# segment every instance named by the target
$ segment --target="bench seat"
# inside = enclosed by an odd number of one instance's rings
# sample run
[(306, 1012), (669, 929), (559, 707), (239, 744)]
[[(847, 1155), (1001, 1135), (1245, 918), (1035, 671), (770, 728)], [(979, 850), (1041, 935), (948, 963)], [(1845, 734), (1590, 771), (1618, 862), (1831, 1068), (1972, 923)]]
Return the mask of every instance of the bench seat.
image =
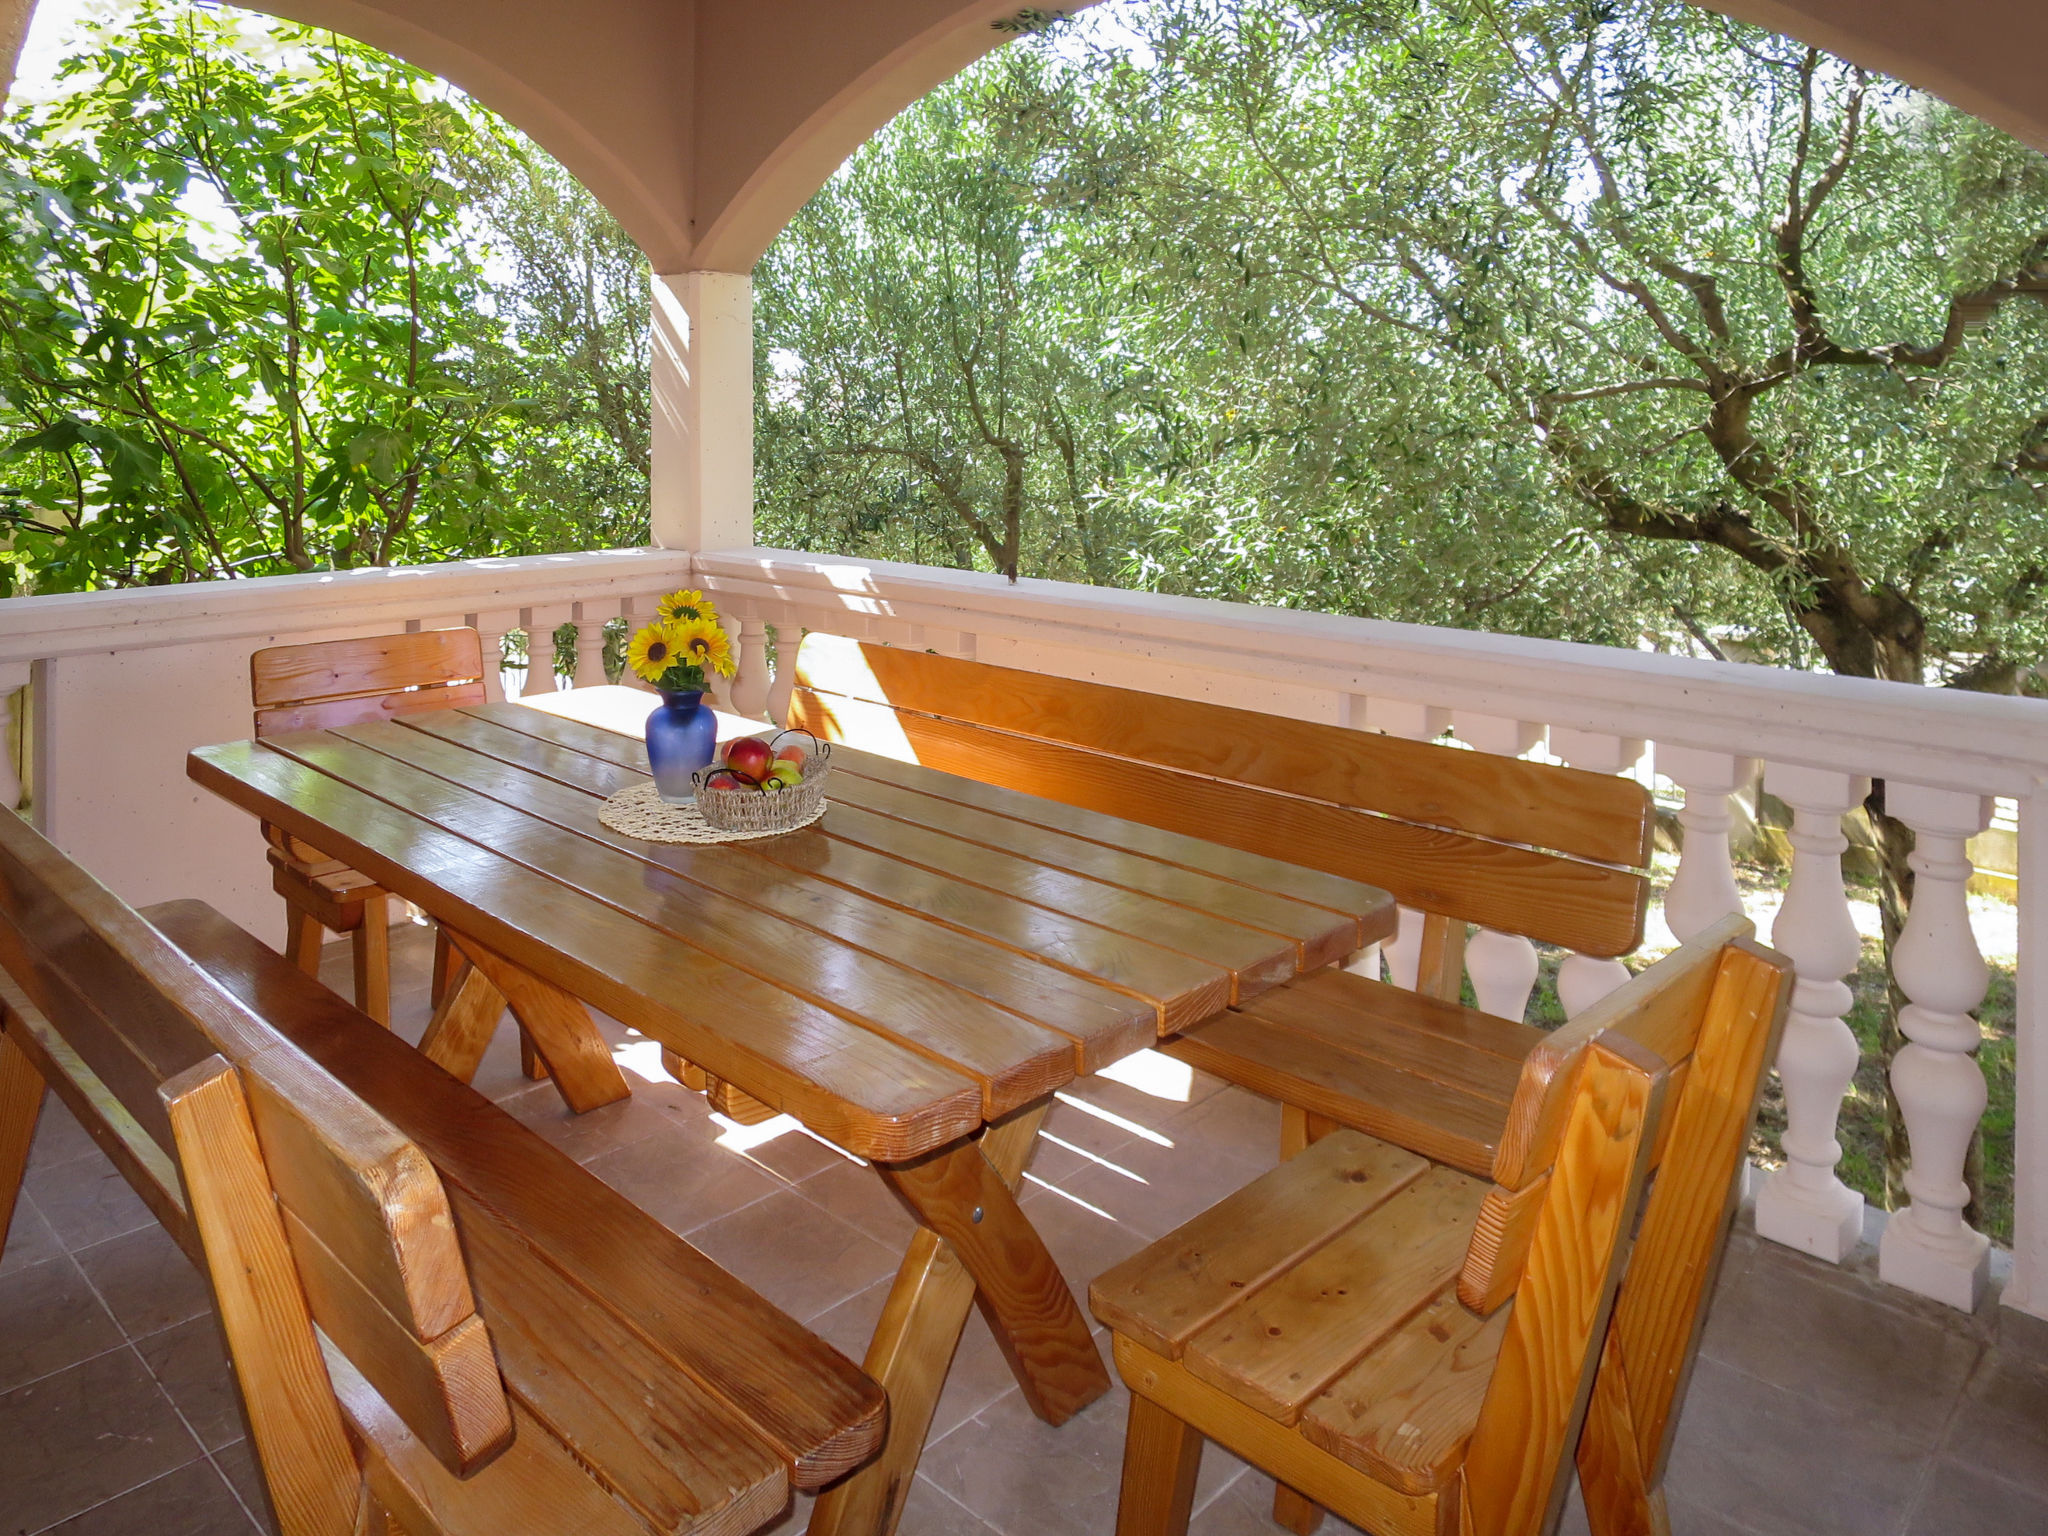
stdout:
[(1239, 1086), (1329, 1122), (1363, 1131), (1478, 1177), (1489, 1177), (1524, 1059), (1546, 1035), (1540, 1029), (1332, 968), (1191, 1028), (1161, 1046), (1165, 1053)]

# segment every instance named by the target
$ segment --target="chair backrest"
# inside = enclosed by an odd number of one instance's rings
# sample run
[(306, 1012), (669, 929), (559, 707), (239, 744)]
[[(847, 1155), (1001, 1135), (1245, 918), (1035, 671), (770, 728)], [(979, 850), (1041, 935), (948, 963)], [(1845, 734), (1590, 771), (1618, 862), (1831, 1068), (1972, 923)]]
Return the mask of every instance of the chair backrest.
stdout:
[(419, 1439), (453, 1472), (468, 1473), (502, 1451), (512, 1435), (512, 1417), (440, 1179), (426, 1155), (313, 1060), (216, 984), (153, 927), (16, 816), (0, 816), (0, 964), (18, 991), (6, 1009), (6, 1037), (109, 1151), (172, 1236), (205, 1269), (208, 1243), (194, 1203), (190, 1133), (234, 1136), (192, 1108), (242, 1098), (307, 1310), (337, 1350), (348, 1357)]
[[(1790, 962), (1754, 943), (1747, 919), (1731, 916), (1649, 968), (1537, 1045), (1526, 1060), (1458, 1285), (1460, 1300), (1483, 1314), (1514, 1300), (1498, 1368), (1473, 1439), (1466, 1484), (1485, 1531), (1537, 1530), (1563, 1496), (1562, 1472), (1593, 1394), (1585, 1444), (1608, 1463), (1627, 1458), (1625, 1474), (1586, 1479), (1588, 1490), (1657, 1484), (1740, 1187), (1738, 1179), (1763, 1080), (1789, 1001)], [(1625, 1156), (1629, 1062), (1646, 1063), (1665, 1079)], [(1639, 1227), (1619, 1200), (1627, 1182), (1655, 1172)], [(1576, 1373), (1554, 1373), (1572, 1339), (1582, 1340), (1584, 1359)], [(1583, 1257), (1612, 1241), (1613, 1262), (1587, 1270)], [(1555, 1474), (1543, 1500), (1531, 1504), (1530, 1486)], [(1596, 1390), (1592, 1366), (1602, 1327), (1607, 1329)], [(1612, 1291), (1627, 1253), (1619, 1300)]]
[(1652, 817), (1648, 792), (1629, 780), (1471, 751), (814, 633), (801, 641), (789, 721), (827, 739), (1085, 808), (1247, 849), (1386, 888), (1405, 906), (1453, 920), (1441, 931), (1461, 942), (1467, 921), (1604, 957), (1627, 953), (1641, 940)]
[(256, 651), (250, 660), (256, 736), (299, 730), (330, 729), (414, 712), (485, 702), (484, 667), (478, 631), (460, 627), (402, 634), (276, 646)]

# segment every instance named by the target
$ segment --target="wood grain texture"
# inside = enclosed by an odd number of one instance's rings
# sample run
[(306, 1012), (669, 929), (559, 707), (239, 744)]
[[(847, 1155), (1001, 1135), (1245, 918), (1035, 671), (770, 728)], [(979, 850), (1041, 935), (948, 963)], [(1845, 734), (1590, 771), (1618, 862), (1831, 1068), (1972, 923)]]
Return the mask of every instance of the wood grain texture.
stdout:
[[(571, 787), (504, 759), (409, 728), (369, 726), (340, 735), (612, 848), (678, 877), (680, 894), (698, 888), (718, 901), (763, 910), (1016, 1013), (1072, 1040), (1079, 1069), (1092, 1070), (1152, 1041), (1155, 1013), (1128, 996), (992, 942), (893, 908), (858, 892), (824, 883), (754, 855), (743, 845), (660, 845), (614, 833), (594, 820), (595, 790)], [(433, 722), (457, 721), (545, 751), (565, 751), (465, 715), (436, 716)]]
[[(461, 966), (442, 998), (416, 1047), (423, 1056), (466, 1083), (473, 1079), (507, 1006), (504, 996), (487, 975), (455, 950)], [(444, 941), (454, 948), (445, 925), (439, 930)]]
[(0, 1254), (4, 1254), (12, 1220), (46, 1090), (43, 1078), (36, 1064), (15, 1037), (17, 1012), (0, 992)]
[(878, 1444), (885, 1414), (882, 1391), (829, 1347), (476, 1092), (422, 1061), (413, 1049), (280, 960), (253, 937), (199, 902), (182, 902), (151, 909), (155, 923), (228, 991), (266, 1019), (426, 1152), (440, 1175), (461, 1229), (487, 1218), (517, 1233), (533, 1252), (586, 1295), (600, 1299), (675, 1368), (735, 1409), (781, 1450), (799, 1487), (815, 1487), (858, 1465)]
[(1033, 1413), (1049, 1424), (1060, 1425), (1109, 1389), (1109, 1377), (1073, 1295), (1043, 1241), (1018, 1206), (1007, 1178), (985, 1158), (979, 1145), (969, 1141), (911, 1164), (881, 1166), (881, 1175), (923, 1225), (943, 1238), (955, 1250), (975, 1284), (975, 1298)]
[(1618, 1335), (1610, 1328), (1575, 1455), (1590, 1531), (1599, 1536), (1672, 1536), (1662, 1488), (1654, 1485), (1639, 1452), (1643, 1436), (1631, 1408), (1632, 1394)]
[(977, 1085), (833, 1014), (801, 1002), (580, 894), (258, 744), (234, 744), (194, 752), (188, 768), (201, 783), (291, 830), (314, 830), (345, 849), (350, 863), (481, 943), (789, 1113), (841, 1146), (870, 1157), (911, 1157), (972, 1131), (983, 1119)]
[(630, 1088), (584, 1004), (566, 991), (543, 980), (469, 936), (451, 928), (450, 939), (503, 997), (526, 1037), (548, 1067), (550, 1076), (568, 1107), (580, 1114), (630, 1096)]
[(1627, 780), (1179, 698), (818, 634), (805, 637), (797, 659), (799, 686), (917, 713), (941, 716), (1215, 778), (1236, 781), (1506, 840), (1519, 840), (1532, 825), (1544, 828), (1545, 846), (1601, 862), (1640, 865), (1648, 862), (1648, 794)]
[(1598, 1361), (1598, 1344), (1608, 1317), (1646, 1170), (1650, 1136), (1665, 1088), (1663, 1062), (1618, 1032), (1585, 1048), (1577, 1089), (1552, 1170), (1551, 1183), (1463, 1469), (1465, 1492), (1477, 1529), (1507, 1536), (1534, 1536), (1553, 1528), (1566, 1494), (1565, 1480)]
[(777, 1111), (729, 1083), (704, 1073), (704, 1090), (712, 1108), (741, 1125), (761, 1124), (776, 1116)]
[(1391, 931), (1393, 900), (1377, 887), (1134, 820), (1034, 796), (1019, 797), (1019, 792), (973, 778), (844, 745), (835, 748), (835, 772), (887, 783), (922, 794), (982, 809), (1173, 865), (1206, 873), (1259, 890), (1268, 891), (1356, 918), (1361, 923), (1360, 944), (1374, 942)]
[(1300, 1431), (1281, 1424), (1191, 1374), (1183, 1365), (1151, 1352), (1127, 1337), (1116, 1336), (1113, 1353), (1119, 1373), (1134, 1395), (1144, 1396), (1236, 1454), (1356, 1526), (1380, 1536), (1440, 1536), (1437, 1496), (1407, 1495), (1357, 1470), (1311, 1443)]
[(1203, 1447), (1203, 1437), (1184, 1421), (1144, 1396), (1133, 1393), (1128, 1408), (1115, 1536), (1184, 1536), (1191, 1518)]
[(1179, 1358), (1186, 1342), (1239, 1302), (1424, 1175), (1428, 1164), (1410, 1152), (1352, 1132), (1325, 1138), (1097, 1278), (1090, 1287), (1091, 1309), (1102, 1323), (1170, 1358)]
[(1433, 912), (1425, 915), (1419, 949), (1415, 992), (1425, 997), (1453, 1004), (1458, 1002), (1464, 978), (1464, 958), (1468, 935), (1467, 923)]
[(1325, 1513), (1320, 1505), (1283, 1483), (1276, 1483), (1274, 1490), (1272, 1517), (1275, 1523), (1298, 1536), (1312, 1536), (1321, 1528)]
[(479, 636), (474, 628), (452, 628), (400, 634), (276, 646), (255, 650), (250, 659), (252, 701), (258, 710), (356, 695), (392, 693), (405, 688), (482, 679), (484, 672)]
[[(888, 1391), (888, 1436), (880, 1452), (867, 1465), (820, 1493), (808, 1526), (808, 1536), (878, 1536), (893, 1531), (911, 1490), (921, 1452), (974, 1296), (974, 1282), (957, 1250), (929, 1227), (919, 1226), (905, 1252), (864, 1357), (864, 1369)], [(981, 1155), (1013, 1192), (1050, 1104), (1049, 1100), (1016, 1112), (991, 1126), (980, 1137)]]
[(1491, 1315), (1512, 1298), (1520, 1282), (1525, 1261), (1548, 1190), (1551, 1175), (1546, 1170), (1513, 1192), (1496, 1185), (1488, 1190), (1474, 1224), (1456, 1291), (1463, 1305), (1482, 1315)]
[(470, 1476), (504, 1450), (512, 1434), (511, 1416), (489, 1330), (474, 1311), (434, 1338), (421, 1340), (408, 1323), (393, 1315), (301, 1219), (282, 1206), (280, 1211), (309, 1310), (323, 1333), (350, 1358), (428, 1449), (457, 1476)]
[(486, 702), (485, 687), (479, 681), (425, 686), (404, 691), (335, 699), (257, 710), (255, 717), (255, 734), (260, 737), (334, 728), (371, 721), (397, 719), (411, 714)]
[(1453, 1483), (1480, 1412), (1507, 1324), (1506, 1315), (1478, 1318), (1445, 1292), (1404, 1323), (1307, 1405), (1301, 1420), (1302, 1433), (1313, 1444), (1400, 1491), (1416, 1495), (1439, 1492)]
[(1603, 956), (1627, 953), (1639, 944), (1648, 883), (1633, 871), (1564, 858), (1439, 827), (1419, 825), (1316, 800), (1091, 753), (1048, 741), (920, 715), (899, 715), (880, 706), (798, 690), (792, 702), (792, 720), (826, 738), (861, 745), (904, 738), (921, 764), (1278, 858), (1291, 859), (1340, 877), (1382, 887), (1403, 904)]
[[(1361, 1057), (1428, 1078), (1464, 1094), (1507, 1106), (1519, 1084), (1522, 1056), (1468, 1043), (1473, 1037), (1494, 1034), (1464, 1017), (1470, 1010), (1429, 999), (1449, 1027), (1439, 1032), (1389, 1020), (1386, 1014), (1415, 1016), (1402, 1000), (1415, 1000), (1417, 993), (1356, 976), (1357, 988), (1313, 987), (1317, 977), (1256, 999), (1242, 1010), (1243, 1014), (1312, 1040), (1345, 1057)], [(1499, 1020), (1498, 1035), (1503, 1042), (1526, 1043), (1525, 1049), (1543, 1038), (1541, 1031)]]
[(1476, 1180), (1450, 1169), (1433, 1168), (1225, 1312), (1187, 1341), (1181, 1361), (1193, 1374), (1282, 1423), (1294, 1424), (1308, 1401), (1416, 1311), (1453, 1286), (1483, 1189)]
[(1739, 1199), (1739, 1178), (1768, 1065), (1774, 1056), (1791, 992), (1790, 961), (1745, 938), (1723, 947), (1686, 1078), (1673, 1084), (1670, 1147), (1647, 1201), (1613, 1324), (1638, 1442), (1635, 1456), (1652, 1487), (1660, 1483), (1685, 1386), (1697, 1354), (1701, 1327)]
[(1232, 1011), (1162, 1044), (1164, 1053), (1257, 1093), (1288, 1103), (1476, 1175), (1492, 1169), (1508, 1106), (1370, 1057), (1330, 1049), (1326, 1043), (1248, 1013)]
[(217, 1055), (162, 1085), (193, 1220), (204, 1250), (216, 1308), (280, 1536), (351, 1536), (361, 1481), (308, 1314), (287, 1239), (271, 1197), (271, 1182), (234, 1068)]

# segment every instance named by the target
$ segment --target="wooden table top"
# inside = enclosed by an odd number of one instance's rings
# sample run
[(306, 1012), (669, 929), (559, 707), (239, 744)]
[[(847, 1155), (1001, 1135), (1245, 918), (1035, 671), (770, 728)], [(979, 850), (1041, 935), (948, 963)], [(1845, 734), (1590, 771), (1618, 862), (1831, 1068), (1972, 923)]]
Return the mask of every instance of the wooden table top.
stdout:
[[(655, 845), (612, 832), (597, 821), (603, 798), (648, 776), (638, 729), (651, 703), (645, 692), (580, 689), (542, 703), (483, 705), (198, 749), (188, 763), (194, 780), (351, 865), (400, 896), (848, 1149), (886, 1162), (934, 1149), (1174, 1031), (1387, 936), (1395, 923), (1391, 899), (1371, 886), (840, 746), (822, 820), (791, 835), (724, 845)], [(763, 727), (723, 717), (722, 737)]]

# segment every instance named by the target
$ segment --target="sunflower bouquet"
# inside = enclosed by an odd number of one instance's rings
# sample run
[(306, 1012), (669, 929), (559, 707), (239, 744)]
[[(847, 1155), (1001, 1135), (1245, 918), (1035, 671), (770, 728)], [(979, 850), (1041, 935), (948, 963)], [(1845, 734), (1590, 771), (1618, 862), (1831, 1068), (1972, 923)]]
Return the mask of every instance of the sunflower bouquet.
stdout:
[(726, 678), (735, 674), (735, 664), (731, 646), (713, 603), (696, 590), (678, 590), (659, 599), (656, 618), (634, 634), (627, 648), (626, 663), (634, 674), (664, 693), (705, 691), (710, 673)]

